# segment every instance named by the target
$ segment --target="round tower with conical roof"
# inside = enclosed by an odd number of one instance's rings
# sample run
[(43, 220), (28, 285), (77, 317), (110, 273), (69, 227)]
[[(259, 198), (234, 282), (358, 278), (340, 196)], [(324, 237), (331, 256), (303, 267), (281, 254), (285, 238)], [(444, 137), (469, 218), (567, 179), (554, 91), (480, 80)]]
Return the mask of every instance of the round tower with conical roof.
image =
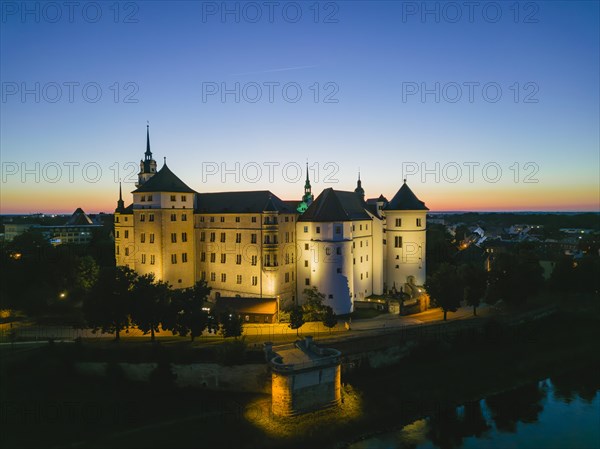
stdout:
[(392, 199), (384, 208), (386, 229), (386, 257), (387, 265), (385, 282), (388, 290), (397, 291), (406, 284), (423, 285), (425, 281), (426, 271), (425, 261), (426, 247), (426, 216), (428, 209), (424, 202), (420, 201), (408, 186), (405, 179), (403, 185)]

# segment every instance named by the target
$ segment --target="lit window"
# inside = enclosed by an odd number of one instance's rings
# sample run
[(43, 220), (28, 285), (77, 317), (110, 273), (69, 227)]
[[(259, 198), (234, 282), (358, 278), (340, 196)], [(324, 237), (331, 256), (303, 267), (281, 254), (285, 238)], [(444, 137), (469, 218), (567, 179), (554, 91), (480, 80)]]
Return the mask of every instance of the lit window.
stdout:
[(182, 263), (186, 263), (188, 260), (187, 253), (182, 253)]
[(171, 254), (171, 262), (172, 264), (176, 264), (177, 262), (177, 255), (175, 254)]

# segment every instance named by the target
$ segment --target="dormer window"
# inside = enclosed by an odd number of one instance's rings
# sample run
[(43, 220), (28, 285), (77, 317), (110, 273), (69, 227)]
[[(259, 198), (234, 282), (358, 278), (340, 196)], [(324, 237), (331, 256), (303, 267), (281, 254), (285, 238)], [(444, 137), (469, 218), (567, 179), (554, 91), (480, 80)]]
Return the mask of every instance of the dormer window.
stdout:
[(170, 198), (170, 200), (174, 202), (175, 200), (176, 202), (176, 195), (171, 195)]
[(186, 202), (186, 195), (182, 195), (181, 197), (181, 201), (184, 202)]
[(152, 195), (148, 195), (148, 201), (152, 201), (153, 199)]
[(141, 202), (145, 202), (146, 201), (146, 197), (147, 196), (143, 195), (141, 197)]

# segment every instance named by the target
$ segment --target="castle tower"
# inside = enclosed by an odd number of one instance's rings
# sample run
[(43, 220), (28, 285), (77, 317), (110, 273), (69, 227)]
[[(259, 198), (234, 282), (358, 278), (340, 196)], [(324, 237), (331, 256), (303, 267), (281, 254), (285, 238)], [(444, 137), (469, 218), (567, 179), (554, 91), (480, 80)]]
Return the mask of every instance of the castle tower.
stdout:
[(426, 243), (426, 216), (428, 209), (423, 202), (419, 200), (408, 186), (405, 179), (404, 184), (384, 208), (387, 240), (386, 256), (386, 283), (388, 290), (395, 288), (397, 292), (406, 283), (412, 280), (416, 286), (425, 284), (426, 269), (425, 265)]
[(152, 152), (150, 151), (149, 132), (149, 125), (147, 125), (147, 140), (146, 151), (144, 154), (144, 159), (140, 161), (140, 171), (138, 175), (138, 182), (136, 183), (136, 187), (140, 187), (149, 179), (156, 174), (157, 165), (155, 160), (152, 157)]
[(365, 192), (363, 188), (362, 189), (362, 185), (360, 177), (360, 170), (358, 173), (357, 187), (354, 191), (359, 197), (364, 203), (365, 197)]
[(312, 189), (309, 177), (309, 173), (308, 162), (306, 165), (306, 179), (304, 189), (304, 194), (302, 198), (302, 202), (298, 205), (297, 210), (300, 214), (301, 213), (305, 212), (307, 208), (311, 205), (314, 199), (314, 195), (312, 193)]

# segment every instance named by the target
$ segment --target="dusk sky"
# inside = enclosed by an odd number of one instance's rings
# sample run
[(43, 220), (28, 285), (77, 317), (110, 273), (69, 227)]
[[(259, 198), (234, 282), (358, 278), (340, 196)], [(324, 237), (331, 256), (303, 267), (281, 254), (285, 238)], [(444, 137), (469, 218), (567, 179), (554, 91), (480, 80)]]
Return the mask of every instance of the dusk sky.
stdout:
[(2, 2), (0, 53), (1, 103), (1, 213), (71, 212), (79, 206), (89, 213), (114, 211), (120, 178), (128, 204), (146, 144), (146, 122), (150, 123), (151, 150), (160, 168), (166, 156), (169, 167), (186, 183), (199, 192), (269, 189), (282, 199), (301, 199), (307, 159), (316, 196), (325, 188), (354, 190), (359, 169), (367, 197), (394, 196), (405, 176), (411, 188), (432, 211), (463, 210), (599, 211), (600, 197), (599, 3), (595, 1), (478, 2), (471, 9), (462, 2), (159, 2), (80, 2), (71, 10), (61, 2)]

